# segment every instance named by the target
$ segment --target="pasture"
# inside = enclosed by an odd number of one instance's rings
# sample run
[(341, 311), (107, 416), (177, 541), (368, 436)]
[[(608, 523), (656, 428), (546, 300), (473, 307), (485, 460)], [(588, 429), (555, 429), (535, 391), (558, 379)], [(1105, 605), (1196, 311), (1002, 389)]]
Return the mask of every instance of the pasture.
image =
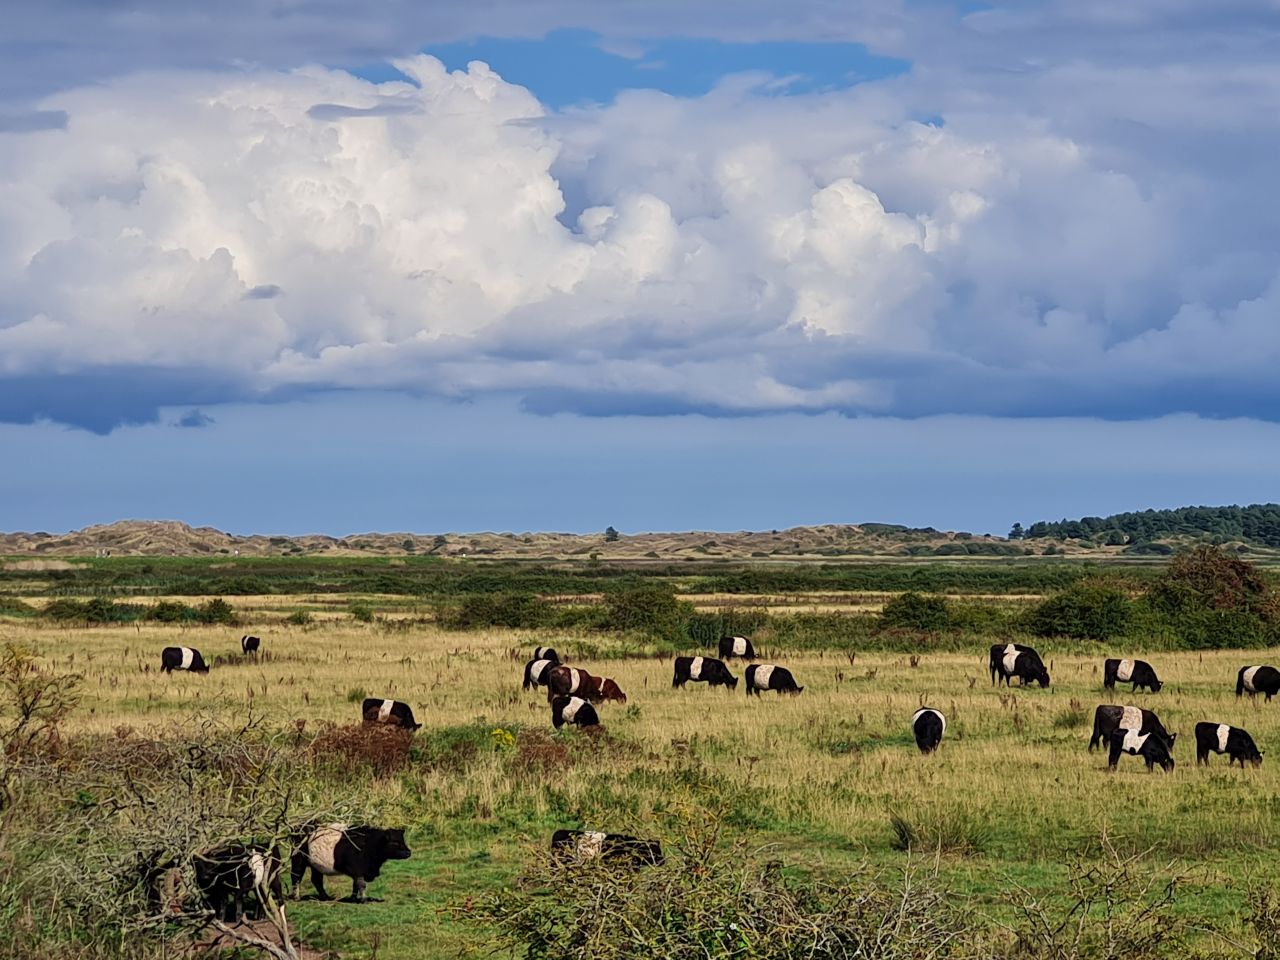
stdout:
[[(0, 620), (0, 642), (28, 647), (51, 669), (83, 675), (83, 701), (62, 725), (65, 738), (118, 737), (122, 728), (171, 730), (199, 716), (236, 725), (252, 714), (278, 728), (355, 723), (364, 695), (405, 699), (422, 725), (412, 762), (385, 777), (358, 770), (334, 790), (358, 794), (384, 825), (407, 825), (413, 859), (390, 864), (369, 892), (382, 902), (360, 905), (303, 900), (292, 916), (307, 943), (348, 957), (387, 960), (455, 957), (484, 943), (485, 929), (466, 920), (468, 899), (513, 883), (558, 826), (617, 831), (669, 840), (690, 811), (715, 813), (727, 839), (744, 841), (755, 855), (819, 874), (865, 867), (897, 872), (910, 856), (925, 863), (954, 900), (992, 926), (1012, 920), (1009, 894), (1019, 886), (1051, 902), (1064, 895), (1070, 862), (1098, 859), (1106, 847), (1142, 854), (1142, 865), (1186, 874), (1173, 910), (1196, 928), (1194, 946), (1206, 956), (1252, 956), (1253, 939), (1243, 920), (1247, 892), (1280, 882), (1276, 825), (1280, 809), (1280, 704), (1235, 698), (1234, 683), (1240, 665), (1280, 661), (1280, 651), (1147, 652), (1132, 645), (1035, 641), (1054, 679), (1051, 689), (993, 688), (987, 672), (985, 645), (1005, 637), (971, 638), (969, 649), (912, 653), (860, 651), (855, 641), (826, 649), (763, 649), (760, 656), (787, 666), (806, 689), (797, 697), (671, 685), (672, 657), (632, 644), (562, 631), (490, 629), (455, 631), (401, 617), (404, 603), (386, 603), (367, 624), (337, 613), (294, 627), (280, 617), (308, 600), (278, 595), (236, 608), (248, 621), (234, 627), (151, 624), (72, 628), (30, 620)], [(553, 644), (566, 660), (618, 681), (629, 702), (600, 706), (605, 738), (568, 730), (552, 736), (545, 695), (519, 689), (524, 661), (537, 644)], [(1117, 773), (1107, 773), (1105, 752), (1086, 752), (1093, 711), (1098, 703), (1134, 703), (1154, 709), (1178, 739), (1174, 772), (1148, 774), (1139, 758), (1123, 757)], [(1202, 719), (1245, 727), (1268, 755), (1261, 769), (1228, 769), (1225, 756), (1197, 769), (1192, 729)], [(1110, 655), (1146, 656), (1167, 684), (1157, 695), (1102, 690), (1102, 661)], [(947, 735), (938, 754), (922, 758), (911, 740), (910, 715), (925, 703), (947, 715)], [(168, 645), (197, 646), (212, 666), (209, 675), (160, 674), (159, 650)], [(243, 631), (263, 638), (260, 658), (239, 655)]]

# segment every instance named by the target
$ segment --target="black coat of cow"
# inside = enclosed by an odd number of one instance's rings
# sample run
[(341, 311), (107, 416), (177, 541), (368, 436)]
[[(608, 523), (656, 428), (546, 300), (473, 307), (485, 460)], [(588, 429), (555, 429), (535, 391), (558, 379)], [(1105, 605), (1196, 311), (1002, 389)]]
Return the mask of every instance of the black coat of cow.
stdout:
[(1209, 722), (1198, 722), (1195, 728), (1197, 759), (1197, 765), (1208, 763), (1210, 753), (1226, 753), (1229, 757), (1229, 765), (1238, 761), (1243, 769), (1246, 761), (1257, 767), (1261, 766), (1262, 754), (1249, 733), (1241, 728)]
[(1137, 691), (1142, 686), (1154, 693), (1160, 691), (1162, 684), (1150, 664), (1142, 660), (1110, 658), (1104, 661), (1104, 688), (1113, 690), (1117, 682), (1131, 682), (1133, 691)]
[(722, 660), (701, 657), (679, 656), (674, 660), (673, 688), (681, 688), (688, 682), (706, 682), (709, 686), (723, 685), (730, 689), (735, 689), (738, 681), (730, 672)]
[(1042, 688), (1051, 686), (1049, 674), (1036, 650), (1028, 646), (1013, 643), (993, 645), (990, 650), (989, 659), (989, 667), (993, 683), (1003, 682), (1007, 687), (1012, 677), (1018, 677), (1024, 686), (1034, 682), (1039, 683)]
[(1108, 767), (1114, 770), (1121, 755), (1126, 754), (1143, 757), (1149, 773), (1157, 764), (1167, 771), (1173, 770), (1175, 765), (1171, 752), (1171, 744), (1155, 732), (1143, 734), (1131, 729), (1121, 729), (1110, 733)]
[(551, 701), (552, 719), (554, 729), (559, 729), (566, 724), (570, 724), (585, 727), (594, 727), (599, 725), (599, 715), (591, 704), (581, 697), (573, 696), (557, 696)]
[(387, 829), (368, 826), (350, 826), (343, 824), (326, 824), (313, 827), (305, 833), (293, 854), (291, 868), (293, 895), (299, 897), (301, 881), (309, 867), (319, 899), (332, 899), (324, 887), (324, 877), (341, 875), (353, 879), (352, 901), (360, 903), (366, 902), (366, 885), (377, 878), (387, 861), (410, 859), (411, 852), (405, 841), (403, 829)]
[(161, 671), (167, 673), (176, 670), (185, 670), (197, 673), (207, 673), (209, 669), (199, 651), (193, 648), (179, 647), (167, 647), (162, 650), (162, 660)]
[(555, 663), (560, 663), (561, 661), (555, 649), (550, 647), (542, 647), (540, 646), (535, 649), (533, 657), (534, 660), (549, 660)]
[(750, 640), (746, 637), (736, 636), (727, 636), (721, 638), (718, 645), (718, 650), (720, 657), (726, 659), (734, 657), (751, 660), (755, 659), (756, 655)]
[(1240, 669), (1238, 676), (1236, 690), (1237, 698), (1248, 692), (1251, 697), (1259, 693), (1263, 693), (1267, 702), (1280, 691), (1280, 670), (1270, 666), (1248, 666)]
[(281, 871), (282, 867), (279, 850), (234, 843), (228, 843), (200, 853), (193, 858), (196, 885), (209, 908), (218, 919), (234, 924), (239, 923), (247, 912), (251, 919), (263, 919), (266, 915), (266, 898), (271, 895), (277, 903), (282, 902)]
[(415, 721), (411, 707), (406, 703), (397, 700), (378, 698), (365, 698), (362, 705), (362, 717), (364, 723), (383, 723), (398, 726), (414, 732), (422, 726)]
[(1140, 734), (1154, 733), (1165, 741), (1171, 751), (1177, 734), (1169, 734), (1153, 711), (1131, 706), (1109, 705), (1100, 705), (1096, 708), (1093, 730), (1088, 748), (1092, 752), (1098, 745), (1108, 741), (1113, 733), (1119, 730), (1134, 729)]
[(259, 650), (261, 643), (260, 638), (252, 635), (244, 635), (241, 640), (242, 652), (245, 654), (255, 653)]
[(528, 661), (525, 666), (522, 688), (526, 690), (547, 685), (548, 675), (551, 669), (559, 665), (557, 661), (547, 658), (541, 658)]
[(946, 727), (945, 717), (940, 711), (930, 708), (922, 708), (915, 713), (912, 719), (912, 727), (914, 738), (921, 753), (930, 753), (936, 750), (940, 744)]
[(664, 858), (660, 843), (625, 835), (590, 831), (558, 829), (553, 834), (550, 847), (553, 856), (560, 857), (571, 856), (581, 860), (597, 859), (606, 862), (637, 867), (662, 865)]
[(800, 694), (804, 688), (797, 685), (790, 671), (783, 667), (763, 664), (753, 664), (745, 670), (746, 695), (758, 695), (765, 690), (771, 690), (781, 693)]

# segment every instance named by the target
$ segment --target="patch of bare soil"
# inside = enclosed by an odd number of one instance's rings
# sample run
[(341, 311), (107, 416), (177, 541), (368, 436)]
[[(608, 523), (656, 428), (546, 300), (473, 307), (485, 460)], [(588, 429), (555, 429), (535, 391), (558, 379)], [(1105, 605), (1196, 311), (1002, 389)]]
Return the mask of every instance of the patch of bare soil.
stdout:
[[(232, 936), (209, 927), (196, 942), (194, 951), (198, 956), (215, 952), (245, 946), (244, 942)], [(271, 943), (277, 946), (281, 946), (281, 939), (272, 924), (266, 920), (254, 921), (244, 919), (234, 930)], [(296, 953), (299, 960), (337, 960), (338, 954), (331, 951), (322, 952), (295, 942)], [(259, 955), (266, 956), (265, 951)]]

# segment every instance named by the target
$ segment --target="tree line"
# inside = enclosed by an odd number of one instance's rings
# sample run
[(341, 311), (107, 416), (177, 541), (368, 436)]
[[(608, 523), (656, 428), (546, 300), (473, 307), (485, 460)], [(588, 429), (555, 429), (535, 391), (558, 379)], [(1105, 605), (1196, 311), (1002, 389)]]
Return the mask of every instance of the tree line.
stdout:
[(1210, 536), (1227, 540), (1237, 540), (1280, 548), (1280, 504), (1268, 503), (1244, 506), (1196, 507), (1120, 513), (1104, 517), (1084, 517), (1076, 520), (1038, 521), (1024, 529), (1016, 523), (1010, 535), (1015, 539), (1090, 539), (1116, 545), (1144, 542), (1174, 536)]

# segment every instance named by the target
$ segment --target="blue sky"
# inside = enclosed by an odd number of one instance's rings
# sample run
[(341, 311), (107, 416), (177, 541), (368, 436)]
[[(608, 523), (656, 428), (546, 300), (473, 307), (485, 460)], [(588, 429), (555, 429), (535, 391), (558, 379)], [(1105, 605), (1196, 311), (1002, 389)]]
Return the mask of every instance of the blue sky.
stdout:
[(314, 2), (267, 11), (260, 3), (58, 2), (12, 15), (0, 64), (0, 436), (9, 464), (0, 474), (0, 529), (62, 529), (127, 517), (169, 517), (246, 531), (749, 528), (870, 519), (999, 532), (1020, 521), (1157, 506), (1275, 500), (1280, 344), (1280, 203), (1271, 183), (1280, 137), (1269, 118), (1280, 90), (1280, 15), (1268, 3), (1155, 0), (1118, 9), (1100, 0), (990, 3), (836, 2), (606, 5), (565, 0), (487, 5)]

